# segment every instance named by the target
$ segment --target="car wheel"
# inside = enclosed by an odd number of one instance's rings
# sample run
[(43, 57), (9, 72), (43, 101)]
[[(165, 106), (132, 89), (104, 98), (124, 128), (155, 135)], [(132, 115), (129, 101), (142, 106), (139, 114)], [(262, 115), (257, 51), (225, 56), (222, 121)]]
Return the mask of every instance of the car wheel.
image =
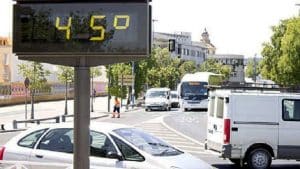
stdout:
[(168, 111), (171, 111), (171, 107), (168, 107)]
[(147, 107), (145, 110), (146, 112), (150, 110), (148, 109)]
[(259, 148), (252, 150), (249, 154), (247, 158), (247, 163), (250, 169), (266, 169), (270, 167), (272, 159), (271, 155), (269, 151), (263, 148)]

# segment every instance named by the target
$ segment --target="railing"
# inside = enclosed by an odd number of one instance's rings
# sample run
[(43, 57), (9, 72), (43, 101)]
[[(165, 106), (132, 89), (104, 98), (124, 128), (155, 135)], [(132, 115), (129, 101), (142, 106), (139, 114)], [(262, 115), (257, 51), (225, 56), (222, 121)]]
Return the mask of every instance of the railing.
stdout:
[(13, 120), (13, 129), (18, 129), (18, 123), (26, 123), (24, 124), (29, 123), (35, 123), (40, 124), (41, 121), (45, 121), (52, 120), (54, 119), (56, 123), (59, 123), (60, 121), (60, 116), (54, 116), (56, 117), (44, 118), (39, 119), (23, 120), (19, 121), (15, 120)]

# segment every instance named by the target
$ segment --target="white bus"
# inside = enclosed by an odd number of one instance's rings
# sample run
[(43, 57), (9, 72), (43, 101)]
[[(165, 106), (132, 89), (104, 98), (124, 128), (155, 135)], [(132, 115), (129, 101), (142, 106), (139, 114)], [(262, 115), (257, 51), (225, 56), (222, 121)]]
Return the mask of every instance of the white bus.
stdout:
[[(208, 91), (207, 86), (211, 84), (213, 80), (215, 86), (216, 82), (216, 78), (211, 78), (214, 77), (220, 77), (223, 79), (224, 76), (217, 74), (209, 72), (197, 72), (193, 74), (187, 74), (183, 76), (179, 85), (178, 86), (177, 90), (180, 97), (180, 107), (185, 111), (193, 109), (207, 109), (208, 101)], [(220, 82), (222, 81), (217, 81)]]

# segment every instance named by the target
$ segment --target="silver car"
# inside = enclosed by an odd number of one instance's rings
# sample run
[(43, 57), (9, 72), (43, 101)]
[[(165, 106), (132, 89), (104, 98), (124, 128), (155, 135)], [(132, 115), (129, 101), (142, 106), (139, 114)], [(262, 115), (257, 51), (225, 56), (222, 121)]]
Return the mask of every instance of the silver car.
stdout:
[[(99, 122), (90, 124), (90, 164), (92, 168), (103, 167), (129, 168), (144, 169), (208, 169), (212, 168), (210, 165), (203, 161), (168, 144), (160, 139), (141, 130), (130, 126), (111, 123), (97, 123)], [(72, 164), (73, 156), (73, 124), (64, 123), (64, 124), (51, 125), (47, 126), (38, 126), (25, 131), (11, 139), (11, 140), (0, 149), (0, 158), (2, 156), (2, 160), (24, 161), (37, 162), (51, 162), (68, 164)]]

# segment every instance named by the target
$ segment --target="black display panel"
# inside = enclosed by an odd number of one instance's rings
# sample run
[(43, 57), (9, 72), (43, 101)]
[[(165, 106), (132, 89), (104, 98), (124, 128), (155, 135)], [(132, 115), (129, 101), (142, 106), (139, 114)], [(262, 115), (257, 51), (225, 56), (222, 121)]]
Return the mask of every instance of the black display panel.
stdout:
[(149, 51), (149, 39), (150, 35), (149, 20), (149, 7), (147, 3), (45, 3), (37, 4), (18, 4), (14, 5), (14, 25), (13, 34), (14, 38), (13, 45), (13, 52), (19, 55), (71, 55), (101, 55), (106, 56), (115, 55), (119, 56), (124, 55), (132, 56), (147, 55)]

